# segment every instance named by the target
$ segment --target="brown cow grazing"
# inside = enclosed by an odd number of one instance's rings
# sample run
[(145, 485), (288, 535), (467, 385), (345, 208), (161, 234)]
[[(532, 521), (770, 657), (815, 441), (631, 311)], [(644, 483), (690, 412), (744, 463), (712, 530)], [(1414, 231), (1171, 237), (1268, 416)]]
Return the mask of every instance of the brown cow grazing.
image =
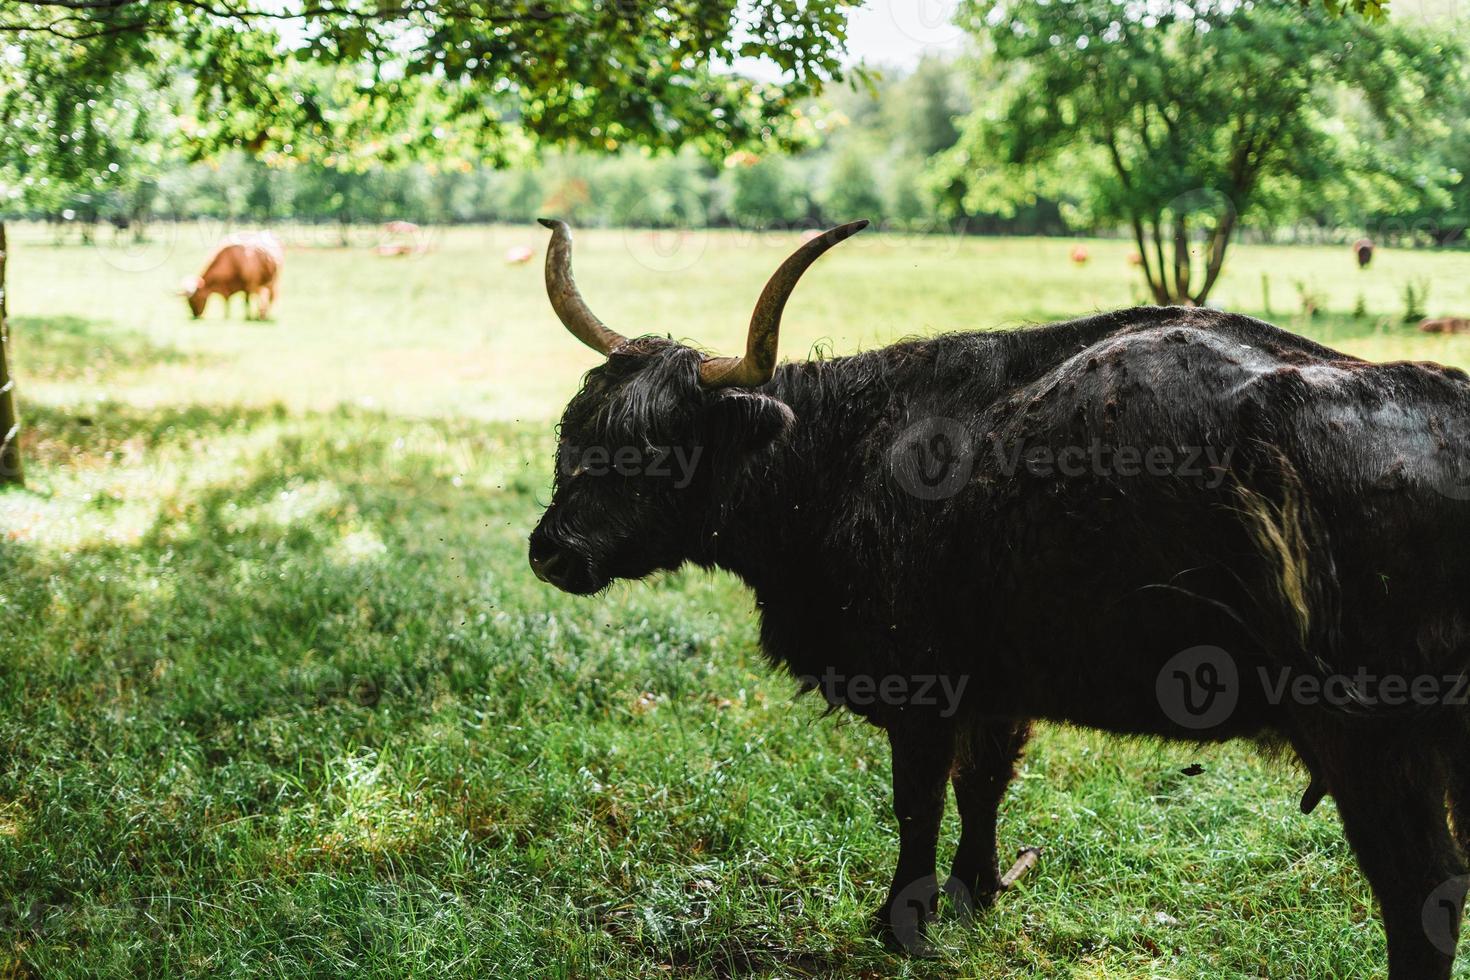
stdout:
[(256, 301), (255, 318), (266, 319), (278, 295), (278, 278), (283, 259), (283, 249), (278, 239), (268, 232), (232, 234), (223, 240), (200, 276), (186, 279), (182, 288), (194, 318), (203, 316), (209, 296), (216, 294), (224, 296), (227, 316), (229, 298), (237, 292), (245, 293), (246, 318), (251, 320), (251, 297)]
[(383, 236), (375, 248), (376, 254), (386, 257), (420, 254), (427, 251), (427, 241), (421, 229), (417, 224), (403, 220), (394, 220), (385, 223), (382, 228)]
[(1418, 328), (1421, 332), (1448, 334), (1470, 333), (1470, 318), (1452, 317), (1442, 317), (1440, 318), (1427, 318), (1420, 321)]
[(1352, 247), (1359, 269), (1366, 269), (1371, 262), (1374, 251), (1374, 243), (1369, 239), (1365, 237), (1356, 241)]

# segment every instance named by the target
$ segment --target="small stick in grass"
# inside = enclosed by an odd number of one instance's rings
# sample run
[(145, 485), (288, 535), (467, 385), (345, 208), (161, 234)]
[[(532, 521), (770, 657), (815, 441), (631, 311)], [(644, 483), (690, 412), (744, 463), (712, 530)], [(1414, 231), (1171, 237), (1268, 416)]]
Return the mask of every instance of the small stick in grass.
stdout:
[(1038, 847), (1027, 847), (1021, 849), (1016, 860), (1012, 866), (1001, 878), (1001, 888), (1009, 888), (1027, 872), (1037, 861), (1041, 852)]

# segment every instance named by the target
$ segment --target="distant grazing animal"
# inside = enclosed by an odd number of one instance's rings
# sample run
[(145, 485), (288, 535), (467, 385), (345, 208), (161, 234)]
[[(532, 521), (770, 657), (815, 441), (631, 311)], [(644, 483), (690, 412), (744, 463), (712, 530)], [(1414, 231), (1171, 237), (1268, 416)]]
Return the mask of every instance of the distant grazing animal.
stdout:
[(270, 232), (233, 234), (224, 239), (210, 259), (201, 275), (186, 279), (181, 290), (195, 319), (203, 316), (209, 296), (218, 294), (225, 298), (227, 316), (229, 297), (242, 291), (245, 295), (246, 319), (252, 319), (251, 298), (256, 300), (256, 318), (266, 319), (278, 296), (280, 271), (283, 260), (283, 249), (278, 239)]
[(1443, 317), (1441, 318), (1427, 318), (1418, 323), (1418, 328), (1421, 332), (1450, 334), (1470, 333), (1470, 319), (1455, 317)]
[[(564, 326), (607, 358), (589, 372), (561, 418), (552, 500), (529, 538), (529, 564), (540, 579), (579, 596), (687, 563), (730, 570), (753, 589), (763, 653), (825, 699), (887, 731), (900, 842), (896, 872), (877, 921), (888, 940), (917, 950), (941, 890), (963, 905), (989, 906), (1010, 882), (997, 865), (996, 813), (1034, 718), (1201, 743), (1247, 738), (1300, 761), (1310, 779), (1302, 810), (1330, 794), (1384, 918), (1391, 980), (1448, 979), (1470, 867), (1470, 717), (1465, 688), (1470, 639), (1470, 380), (1461, 371), (1421, 362), (1368, 363), (1249, 317), (1205, 309), (1143, 307), (1026, 329), (950, 334), (777, 367), (781, 311), (804, 269), (867, 222), (839, 226), (801, 247), (774, 273), (756, 304), (743, 357), (714, 357), (663, 336), (623, 337), (592, 314), (573, 283), (566, 224), (544, 221), (553, 231), (545, 265), (549, 298)], [(962, 829), (947, 883), (936, 877), (936, 849), (948, 784), (953, 783)]]
[(1352, 248), (1359, 268), (1364, 269), (1370, 265), (1374, 252), (1374, 244), (1369, 238), (1361, 238), (1353, 244)]
[(377, 255), (388, 257), (420, 254), (427, 251), (427, 240), (420, 227), (415, 223), (403, 220), (393, 220), (383, 224), (383, 237), (375, 248)]

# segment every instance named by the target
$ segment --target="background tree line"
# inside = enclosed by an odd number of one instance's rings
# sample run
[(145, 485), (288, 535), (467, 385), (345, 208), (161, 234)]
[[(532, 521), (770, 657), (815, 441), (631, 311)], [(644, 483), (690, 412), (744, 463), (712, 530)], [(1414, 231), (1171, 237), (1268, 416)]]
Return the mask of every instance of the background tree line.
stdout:
[[(293, 147), (264, 152), (232, 147), (197, 160), (158, 147), (186, 144), (191, 123), (182, 112), (148, 113), (143, 107), (162, 101), (157, 92), (139, 91), (109, 128), (130, 130), (136, 138), (109, 142), (89, 165), (97, 178), (85, 182), (36, 168), (11, 187), (11, 211), (88, 227), (104, 222), (202, 218), (262, 222), (276, 220), (352, 224), (404, 219), (427, 223), (524, 222), (552, 210), (581, 224), (648, 226), (799, 225), (862, 212), (896, 227), (920, 230), (981, 223), (928, 170), (929, 160), (959, 139), (958, 122), (971, 108), (964, 68), (958, 61), (927, 58), (912, 72), (873, 73), (862, 84), (834, 89), (791, 110), (784, 145), (739, 149), (720, 157), (693, 146), (666, 153), (635, 146), (611, 151), (564, 147), (535, 154), (511, 148), (502, 159), (484, 161), (446, 151), (390, 161), (344, 154), (296, 154)], [(996, 226), (1037, 232), (1064, 230), (1054, 206), (1028, 215), (1006, 217)]]
[[(722, 158), (689, 146), (676, 151), (557, 149), (477, 163), (450, 152), (397, 159), (228, 148), (201, 160), (167, 148), (181, 138), (159, 92), (139, 91), (98, 108), (82, 131), (96, 144), (70, 160), (74, 173), (36, 170), (9, 188), (9, 211), (58, 222), (58, 232), (91, 236), (99, 223), (125, 224), (144, 235), (148, 221), (199, 218), (244, 222), (297, 221), (345, 226), (402, 219), (425, 223), (524, 222), (551, 211), (581, 224), (649, 227), (826, 225), (863, 214), (894, 230), (1028, 234), (1129, 233), (1129, 205), (1099, 139), (1081, 139), (1072, 122), (1028, 129), (1023, 119), (996, 119), (995, 108), (1017, 94), (1017, 76), (994, 48), (965, 58), (925, 57), (912, 72), (882, 71), (792, 108), (789, 149), (735, 150)], [(1299, 132), (1308, 113), (1279, 112), (1300, 125), (1278, 167), (1263, 161), (1253, 209), (1231, 205), (1238, 228), (1256, 237), (1354, 236), (1364, 230), (1401, 245), (1463, 242), (1470, 219), (1470, 82), (1434, 49), (1426, 28), (1403, 29), (1389, 54), (1420, 59), (1434, 85), (1433, 104), (1415, 101), (1417, 126), (1386, 133), (1374, 100), (1404, 110), (1408, 94), (1390, 100), (1387, 88), (1336, 91), (1317, 84), (1318, 64), (1260, 28), (1268, 13), (1255, 13), (1247, 53), (1297, 65), (1300, 86), (1332, 100), (1332, 133)], [(1207, 181), (1211, 135), (1238, 122), (1230, 77), (1211, 100), (1217, 119), (1198, 111), (1180, 141), (1192, 144), (1193, 159), (1171, 146), (1135, 163), (1153, 175), (1141, 209), (1200, 211), (1216, 204)], [(1047, 51), (1021, 50), (1027, 84), (1035, 86)], [(1145, 147), (1143, 130), (1126, 133), (1130, 155)], [(1122, 96), (1140, 106), (1148, 96), (1135, 91)], [(1323, 33), (1352, 28), (1323, 20)], [(1148, 77), (1143, 65), (1127, 64), (1128, 73)], [(1071, 54), (1055, 73), (1067, 73), (1076, 59)], [(1066, 163), (1062, 175), (1042, 163)], [(1147, 61), (1136, 45), (1128, 59)], [(1024, 112), (1028, 104), (1011, 102), (1009, 111)], [(1069, 97), (1096, 97), (1083, 87)], [(1277, 84), (1277, 95), (1301, 96)]]

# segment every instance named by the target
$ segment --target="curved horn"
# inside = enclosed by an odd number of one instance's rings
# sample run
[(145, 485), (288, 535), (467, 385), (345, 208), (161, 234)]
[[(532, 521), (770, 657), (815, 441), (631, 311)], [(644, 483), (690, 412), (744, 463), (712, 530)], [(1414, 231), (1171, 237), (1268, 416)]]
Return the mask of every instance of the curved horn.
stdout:
[(560, 220), (541, 218), (538, 223), (552, 230), (552, 237), (547, 252), (545, 266), (545, 280), (549, 299), (560, 320), (573, 335), (590, 347), (605, 355), (626, 341), (625, 337), (607, 327), (590, 311), (576, 287), (571, 270), (571, 233), (566, 223)]
[(745, 356), (711, 358), (701, 363), (699, 370), (701, 384), (707, 388), (759, 386), (770, 380), (775, 369), (781, 318), (786, 301), (806, 269), (830, 248), (857, 233), (869, 224), (866, 219), (831, 228), (804, 244), (784, 261), (768, 281), (758, 299), (750, 323)]

